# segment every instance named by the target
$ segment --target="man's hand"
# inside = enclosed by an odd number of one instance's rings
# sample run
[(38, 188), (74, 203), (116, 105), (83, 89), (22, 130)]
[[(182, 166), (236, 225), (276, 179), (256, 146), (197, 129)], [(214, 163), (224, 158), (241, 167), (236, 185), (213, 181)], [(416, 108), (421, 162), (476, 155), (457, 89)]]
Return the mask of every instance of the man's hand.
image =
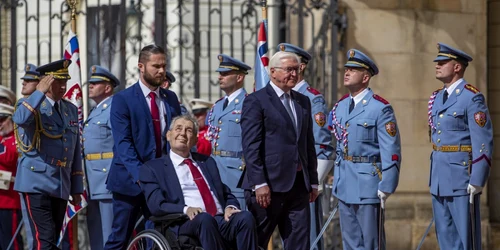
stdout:
[(267, 208), (270, 205), (271, 199), (270, 189), (268, 185), (266, 185), (255, 190), (256, 200), (259, 205), (263, 208)]
[(47, 93), (55, 79), (54, 78), (53, 76), (49, 75), (44, 77), (43, 77), (40, 81), (36, 87), (36, 89), (44, 93), (44, 94)]
[(391, 194), (392, 193), (388, 193), (378, 190), (378, 196), (381, 202), (381, 208), (384, 209), (385, 209), (385, 203), (387, 199)]
[(224, 214), (224, 218), (226, 222), (229, 221), (230, 218), (233, 214), (241, 212), (242, 211), (234, 207), (230, 206), (228, 206), (225, 210)]
[(75, 206), (80, 204), (81, 202), (81, 195), (79, 194), (73, 194), (72, 196), (71, 194), (72, 200), (71, 199), (70, 203)]
[(467, 188), (467, 191), (470, 195), (470, 201), (468, 201), (472, 204), (474, 204), (474, 196), (482, 191), (483, 187), (479, 186), (477, 186), (469, 184)]
[(310, 197), (309, 201), (310, 203), (315, 201), (319, 194), (318, 189), (314, 188), (312, 188), (312, 192), (310, 193)]
[(186, 213), (190, 220), (193, 220), (196, 215), (201, 213), (203, 212), (201, 208), (197, 207), (188, 207)]

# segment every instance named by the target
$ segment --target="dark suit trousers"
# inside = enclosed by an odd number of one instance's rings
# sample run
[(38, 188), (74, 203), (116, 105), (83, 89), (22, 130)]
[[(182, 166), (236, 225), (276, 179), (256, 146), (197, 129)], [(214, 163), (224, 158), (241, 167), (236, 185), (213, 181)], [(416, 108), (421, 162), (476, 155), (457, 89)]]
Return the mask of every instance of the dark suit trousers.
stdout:
[(198, 214), (193, 220), (190, 220), (181, 225), (178, 230), (178, 235), (185, 235), (199, 240), (203, 248), (209, 250), (237, 249), (240, 250), (257, 250), (257, 239), (255, 222), (252, 214), (247, 211), (242, 211), (231, 216), (228, 222), (225, 221), (223, 215), (217, 215), (214, 217), (207, 213)]
[[(141, 211), (144, 216), (145, 220), (149, 219), (150, 214), (146, 204), (145, 198), (143, 194), (132, 196), (125, 195), (113, 192), (113, 214), (114, 214), (112, 226), (112, 231), (105, 245), (104, 249), (108, 250), (115, 249), (113, 250), (126, 249), (132, 233)], [(150, 221), (146, 221), (146, 228), (153, 228)]]
[(285, 193), (271, 192), (271, 204), (266, 208), (262, 208), (256, 201), (255, 193), (245, 190), (245, 199), (249, 210), (255, 218), (257, 223), (258, 243), (260, 247), (267, 249), (267, 244), (277, 225), (283, 241), (285, 250), (307, 250), (310, 246), (310, 217), (309, 194), (305, 186), (304, 177), (302, 171), (298, 172), (293, 186), (291, 190)]
[(27, 207), (27, 211), (31, 235), (27, 236), (33, 238), (33, 249), (58, 250), (57, 242), (63, 222), (67, 205), (67, 201), (65, 200), (38, 193), (22, 193), (22, 196)]

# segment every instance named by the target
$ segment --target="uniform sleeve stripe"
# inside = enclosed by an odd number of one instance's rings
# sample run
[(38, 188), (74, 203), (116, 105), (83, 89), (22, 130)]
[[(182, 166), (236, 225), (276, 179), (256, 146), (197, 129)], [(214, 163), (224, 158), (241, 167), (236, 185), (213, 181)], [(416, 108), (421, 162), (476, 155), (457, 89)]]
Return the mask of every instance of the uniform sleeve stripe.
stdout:
[(491, 162), (489, 158), (484, 154), (482, 154), (482, 155), (474, 160), (473, 160), (472, 164), (474, 164), (484, 159), (484, 161), (485, 159), (490, 167), (491, 167)]
[(36, 114), (36, 112), (34, 108), (26, 102), (24, 101), (22, 102), (23, 106), (25, 106), (31, 113)]

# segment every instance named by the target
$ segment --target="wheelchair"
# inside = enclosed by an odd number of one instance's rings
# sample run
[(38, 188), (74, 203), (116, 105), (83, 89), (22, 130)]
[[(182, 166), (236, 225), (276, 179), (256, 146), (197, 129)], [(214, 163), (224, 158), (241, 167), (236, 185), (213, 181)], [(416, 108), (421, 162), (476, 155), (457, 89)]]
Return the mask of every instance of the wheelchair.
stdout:
[(127, 248), (127, 250), (141, 250), (145, 249), (152, 250), (204, 250), (200, 246), (198, 240), (190, 237), (184, 236), (177, 237), (169, 228), (183, 223), (189, 219), (186, 214), (169, 214), (161, 217), (151, 217), (148, 219), (154, 223), (154, 229), (147, 229), (139, 233), (132, 239)]

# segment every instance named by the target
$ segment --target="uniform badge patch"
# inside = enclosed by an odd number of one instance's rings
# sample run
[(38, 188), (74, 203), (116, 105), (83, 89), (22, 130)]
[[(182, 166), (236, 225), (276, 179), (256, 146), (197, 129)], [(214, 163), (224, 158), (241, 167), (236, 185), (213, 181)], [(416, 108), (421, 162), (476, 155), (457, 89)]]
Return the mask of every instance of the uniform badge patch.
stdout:
[(388, 122), (385, 124), (385, 128), (388, 134), (392, 137), (394, 137), (395, 136), (397, 132), (396, 125), (395, 123), (391, 121), (392, 122)]
[(476, 113), (475, 112), (474, 117), (475, 121), (480, 127), (484, 127), (487, 121), (487, 118), (485, 113), (481, 111)]
[(321, 127), (323, 127), (325, 125), (326, 121), (326, 116), (323, 112), (319, 112), (314, 115), (315, 119), (315, 122)]

